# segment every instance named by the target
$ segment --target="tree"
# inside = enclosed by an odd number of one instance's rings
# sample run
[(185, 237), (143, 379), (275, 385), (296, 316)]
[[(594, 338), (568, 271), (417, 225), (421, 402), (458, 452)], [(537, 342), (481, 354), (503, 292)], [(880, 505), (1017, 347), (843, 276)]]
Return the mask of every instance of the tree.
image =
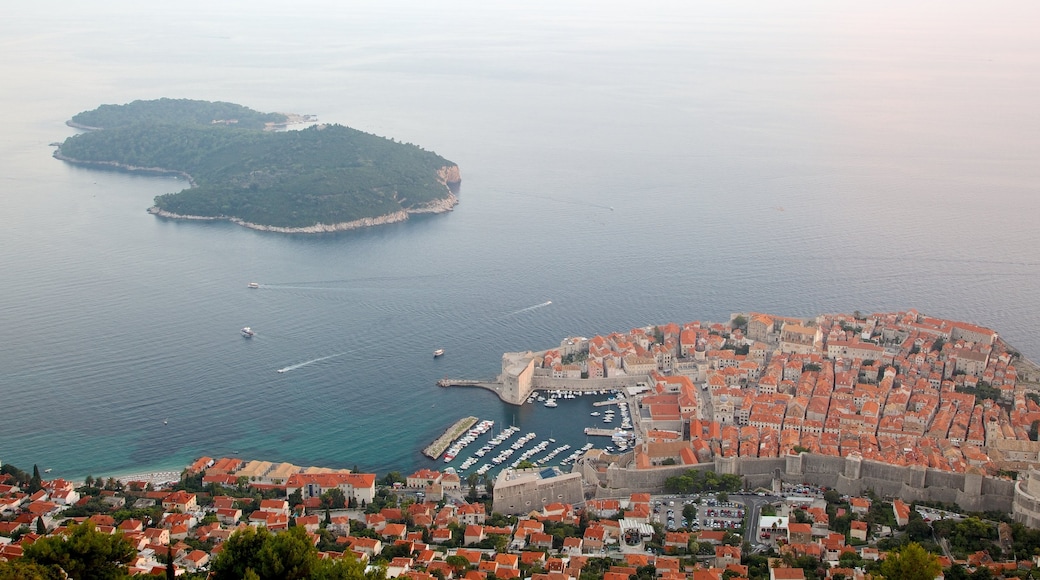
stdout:
[(85, 479), (84, 483), (86, 487), (92, 487), (94, 482), (94, 478), (90, 475), (88, 474)]
[(121, 533), (107, 534), (97, 531), (93, 523), (89, 520), (81, 524), (70, 524), (67, 535), (63, 537), (56, 536), (41, 538), (25, 549), (24, 558), (29, 561), (46, 566), (54, 565), (60, 567), (73, 580), (90, 579), (104, 580), (124, 577), (126, 573), (125, 566), (136, 555), (136, 551)]
[(47, 536), (47, 529), (42, 516), (39, 516), (36, 521), (36, 533), (41, 536)]
[(172, 547), (168, 545), (167, 547), (166, 564), (166, 580), (176, 580), (176, 570), (173, 556), (172, 551)]
[(925, 551), (917, 542), (912, 542), (905, 545), (901, 550), (890, 552), (888, 557), (884, 561), (881, 567), (881, 572), (886, 580), (933, 580), (941, 570), (941, 566), (938, 557)]
[(346, 505), (347, 501), (344, 492), (339, 487), (333, 487), (321, 494), (321, 500), (323, 504), (334, 509), (343, 509)]
[(682, 514), (684, 518), (691, 522), (697, 518), (697, 506), (692, 504), (685, 504), (682, 510)]
[(288, 501), (290, 508), (294, 508), (299, 505), (303, 503), (302, 488), (298, 488), (288, 495)]
[(29, 493), (32, 494), (42, 489), (42, 479), (39, 472), (38, 465), (34, 464), (33, 469), (33, 474), (31, 479), (29, 483)]
[(0, 580), (60, 580), (65, 577), (57, 567), (49, 566), (45, 566), (22, 559), (17, 559), (10, 562), (0, 561)]
[(211, 571), (215, 580), (245, 578), (250, 571), (261, 580), (283, 578), (288, 580), (309, 578), (317, 562), (317, 550), (310, 541), (303, 528), (295, 527), (276, 535), (271, 534), (266, 528), (246, 528), (235, 533), (225, 542), (224, 548), (212, 562)]
[(457, 573), (469, 569), (469, 560), (462, 556), (452, 555), (445, 558), (445, 562)]
[(748, 319), (742, 315), (738, 315), (732, 319), (731, 324), (732, 328), (736, 329), (745, 327), (748, 323)]

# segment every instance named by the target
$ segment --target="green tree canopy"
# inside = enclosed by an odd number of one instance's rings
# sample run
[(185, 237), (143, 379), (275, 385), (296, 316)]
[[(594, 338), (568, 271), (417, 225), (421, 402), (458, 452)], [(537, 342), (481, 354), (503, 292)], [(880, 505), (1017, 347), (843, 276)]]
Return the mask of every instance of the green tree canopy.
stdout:
[(126, 577), (126, 566), (137, 553), (121, 533), (113, 534), (105, 534), (97, 530), (90, 520), (80, 524), (70, 524), (66, 536), (53, 536), (39, 539), (25, 549), (24, 559), (45, 566), (58, 566), (73, 580), (90, 579), (104, 580)]
[(247, 528), (235, 533), (225, 542), (223, 551), (211, 563), (212, 579), (217, 580), (236, 580), (244, 578), (255, 578), (259, 580), (385, 580), (385, 573), (380, 569), (368, 573), (364, 564), (349, 556), (334, 560), (319, 560), (317, 551), (303, 527), (295, 527), (278, 534), (273, 534), (265, 528)]
[(881, 567), (881, 572), (886, 580), (933, 580), (942, 570), (938, 557), (925, 551), (917, 542), (911, 542), (898, 551), (890, 552)]
[(64, 576), (59, 568), (52, 566), (45, 566), (23, 559), (8, 562), (0, 561), (0, 580), (63, 580)]

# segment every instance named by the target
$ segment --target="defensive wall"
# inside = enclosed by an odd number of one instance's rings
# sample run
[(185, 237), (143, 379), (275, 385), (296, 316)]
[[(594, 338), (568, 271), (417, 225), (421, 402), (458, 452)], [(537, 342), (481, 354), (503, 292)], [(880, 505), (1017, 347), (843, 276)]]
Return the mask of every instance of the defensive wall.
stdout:
[(588, 484), (596, 486), (595, 497), (624, 497), (634, 492), (663, 492), (665, 479), (680, 475), (689, 469), (712, 470), (722, 474), (740, 475), (749, 489), (771, 488), (774, 482), (806, 483), (835, 489), (845, 495), (860, 496), (870, 490), (884, 497), (897, 497), (907, 502), (932, 501), (955, 503), (969, 511), (1011, 511), (1017, 495), (1022, 495), (1021, 505), (1030, 505), (1035, 513), (1035, 520), (1040, 528), (1040, 471), (1036, 471), (1032, 497), (1019, 493), (1014, 481), (986, 477), (979, 470), (970, 470), (966, 473), (947, 472), (916, 466), (899, 466), (863, 459), (857, 455), (844, 458), (805, 453), (778, 458), (716, 458), (715, 462), (689, 466), (680, 465), (639, 470), (609, 464), (604, 471), (584, 462), (579, 467)]
[(463, 379), (441, 379), (437, 385), (444, 387), (456, 387), (460, 386), (484, 388), (497, 394), (502, 401), (515, 405), (522, 405), (532, 393), (542, 390), (554, 390), (591, 392), (632, 387), (639, 383), (650, 383), (650, 376), (641, 374), (606, 378), (583, 379), (577, 378), (558, 378), (539, 373), (542, 370), (535, 366), (536, 360), (540, 359), (542, 353), (527, 352), (504, 352), (502, 359), (502, 370), (496, 381), (479, 381)]
[(493, 511), (505, 514), (513, 515), (539, 511), (545, 506), (552, 503), (579, 504), (584, 501), (582, 478), (579, 473), (570, 473), (544, 478), (535, 470), (516, 470), (508, 469), (499, 474), (494, 486), (493, 503)]

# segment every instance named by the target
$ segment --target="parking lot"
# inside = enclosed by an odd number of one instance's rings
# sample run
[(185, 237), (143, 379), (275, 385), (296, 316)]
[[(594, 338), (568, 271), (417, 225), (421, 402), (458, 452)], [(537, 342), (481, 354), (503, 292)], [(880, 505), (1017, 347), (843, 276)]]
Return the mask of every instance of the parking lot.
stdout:
[[(735, 501), (718, 502), (714, 494), (702, 494), (683, 498), (673, 497), (658, 498), (652, 501), (653, 511), (652, 521), (663, 524), (668, 531), (685, 530), (734, 530), (742, 528), (745, 515), (745, 506)], [(691, 513), (687, 506), (691, 506), (695, 509)]]

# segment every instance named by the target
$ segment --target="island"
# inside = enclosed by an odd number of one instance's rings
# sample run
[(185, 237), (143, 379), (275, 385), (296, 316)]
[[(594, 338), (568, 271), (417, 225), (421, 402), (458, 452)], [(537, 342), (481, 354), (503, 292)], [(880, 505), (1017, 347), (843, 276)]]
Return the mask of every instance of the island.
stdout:
[[(56, 158), (78, 165), (178, 176), (189, 183), (188, 189), (157, 196), (149, 212), (159, 216), (178, 219), (225, 220), (254, 229), (288, 233), (323, 233), (404, 221), (412, 214), (449, 212), (458, 202), (457, 193), (461, 180), (458, 165), (428, 150), (336, 124), (317, 124), (312, 116), (260, 112), (232, 103), (163, 98), (120, 105), (106, 105), (75, 115), (67, 124), (86, 131), (64, 140), (53, 153)], [(305, 129), (283, 130), (293, 123), (310, 123)]]

